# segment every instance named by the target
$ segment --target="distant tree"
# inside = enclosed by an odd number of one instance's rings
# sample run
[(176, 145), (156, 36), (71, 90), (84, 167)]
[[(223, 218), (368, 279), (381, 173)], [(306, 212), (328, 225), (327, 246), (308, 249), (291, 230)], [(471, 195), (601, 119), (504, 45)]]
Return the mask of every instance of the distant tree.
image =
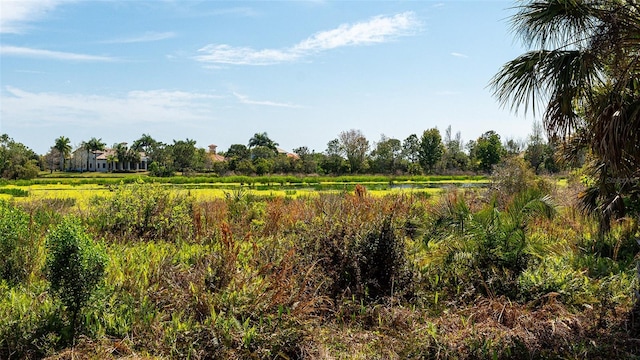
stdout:
[(544, 164), (545, 156), (545, 152), (547, 145), (544, 138), (544, 130), (541, 122), (534, 121), (532, 128), (532, 132), (529, 136), (526, 150), (524, 156), (525, 159), (530, 165), (537, 175), (540, 171), (540, 166)]
[(403, 142), (402, 147), (402, 155), (404, 159), (413, 164), (417, 163), (419, 160), (420, 144), (420, 140), (416, 134), (412, 134), (406, 138)]
[(45, 169), (50, 170), (51, 174), (56, 168), (60, 168), (60, 164), (62, 161), (62, 156), (58, 150), (54, 147), (51, 147), (48, 153), (44, 155), (42, 161)]
[[(88, 171), (89, 167), (89, 163), (90, 153), (94, 153), (96, 151), (100, 150), (104, 150), (106, 145), (102, 140), (103, 139), (97, 139), (93, 136), (90, 140), (82, 143), (82, 147), (86, 150), (87, 154), (87, 162), (86, 167)], [(97, 161), (96, 156), (93, 156), (94, 162), (93, 171), (97, 171), (96, 166)]]
[(244, 160), (250, 161), (250, 151), (245, 145), (239, 144), (232, 144), (229, 148), (225, 155), (229, 163), (229, 170), (233, 171), (238, 170), (237, 168), (239, 163)]
[(147, 134), (142, 134), (142, 135), (139, 139), (135, 140), (131, 147), (133, 149), (140, 152), (145, 152), (146, 155), (150, 155), (149, 154), (158, 143), (158, 142), (149, 135)]
[(352, 130), (341, 132), (338, 137), (341, 153), (345, 155), (350, 166), (351, 173), (357, 173), (363, 171), (365, 167), (367, 155), (369, 148), (369, 142), (360, 130), (350, 129)]
[(429, 173), (433, 171), (434, 166), (441, 160), (444, 152), (444, 148), (439, 130), (436, 127), (423, 132), (420, 142), (419, 161), (423, 169)]
[(257, 146), (252, 148), (251, 149), (250, 151), (252, 160), (254, 161), (257, 159), (271, 159), (276, 157), (277, 156), (277, 152), (276, 152), (272, 149), (266, 146)]
[(509, 157), (514, 157), (520, 155), (523, 150), (525, 150), (526, 143), (520, 139), (507, 138), (503, 145), (504, 150), (504, 155), (508, 156)]
[(174, 168), (178, 171), (184, 172), (195, 168), (197, 159), (196, 156), (197, 150), (195, 146), (196, 142), (195, 140), (185, 139), (187, 140), (173, 140), (174, 144), (170, 145), (171, 153), (173, 160)]
[(448, 126), (445, 131), (445, 135), (443, 140), (444, 152), (441, 161), (443, 169), (450, 171), (455, 170), (462, 171), (466, 170), (468, 162), (468, 156), (463, 150), (463, 144), (460, 131), (458, 131), (453, 138), (451, 126)]
[(477, 169), (488, 173), (492, 171), (493, 166), (499, 163), (502, 158), (505, 151), (502, 145), (499, 135), (493, 131), (488, 131), (478, 138), (473, 145), (473, 149), (469, 151), (472, 152), (474, 156)]
[(109, 169), (112, 171), (114, 170), (118, 161), (118, 157), (114, 154), (110, 154), (108, 155), (107, 156), (107, 161)]
[(383, 134), (378, 142), (376, 143), (375, 148), (371, 153), (372, 170), (377, 173), (393, 173), (401, 168), (402, 154), (402, 145), (400, 140), (387, 137)]
[(310, 152), (306, 145), (298, 148), (294, 149), (294, 152), (299, 158), (294, 164), (296, 171), (301, 173), (308, 174), (315, 173), (317, 170), (318, 164), (315, 158), (314, 153)]
[(251, 149), (257, 147), (263, 146), (268, 148), (277, 153), (277, 146), (280, 145), (269, 138), (267, 132), (262, 133), (257, 133), (249, 140), (248, 147)]
[(113, 145), (113, 149), (115, 150), (116, 161), (115, 162), (121, 165), (124, 170), (126, 167), (127, 156), (128, 148), (126, 143), (118, 143)]
[(333, 139), (327, 143), (327, 148), (324, 155), (320, 160), (320, 166), (325, 173), (336, 174), (343, 174), (350, 171), (349, 165), (347, 161), (343, 158), (343, 151), (339, 139)]
[(71, 147), (69, 138), (68, 138), (64, 136), (61, 136), (55, 140), (55, 143), (54, 148), (58, 150), (59, 151), (61, 155), (60, 170), (64, 170), (65, 166), (65, 159), (69, 157), (71, 153), (72, 148)]
[(7, 179), (30, 179), (36, 177), (40, 169), (38, 165), (39, 157), (36, 153), (21, 143), (16, 142), (6, 134), (0, 135), (0, 177)]

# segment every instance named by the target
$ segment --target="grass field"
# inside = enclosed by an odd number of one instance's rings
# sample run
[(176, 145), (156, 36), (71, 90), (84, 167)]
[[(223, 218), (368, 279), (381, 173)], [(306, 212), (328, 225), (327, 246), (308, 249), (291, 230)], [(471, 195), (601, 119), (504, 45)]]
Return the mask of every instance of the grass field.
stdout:
[[(577, 183), (530, 179), (523, 188), (521, 182), (505, 182), (522, 190), (516, 191), (497, 181), (484, 188), (484, 179), (443, 179), (436, 184), (419, 180), (349, 181), (278, 183), (237, 181), (233, 182), (150, 183), (131, 176), (124, 183), (79, 183), (88, 179), (76, 176), (51, 183), (2, 184), (0, 193), (0, 216), (0, 329), (0, 358), (15, 359), (264, 359), (594, 359), (631, 358), (640, 352), (637, 341), (640, 325), (633, 320), (637, 223), (633, 218), (618, 222), (606, 236), (600, 237), (594, 219), (583, 216), (574, 206)], [(103, 281), (95, 287), (75, 327), (74, 318), (50, 284), (51, 235), (65, 227), (72, 218), (105, 260)], [(83, 275), (70, 278), (82, 283)]]

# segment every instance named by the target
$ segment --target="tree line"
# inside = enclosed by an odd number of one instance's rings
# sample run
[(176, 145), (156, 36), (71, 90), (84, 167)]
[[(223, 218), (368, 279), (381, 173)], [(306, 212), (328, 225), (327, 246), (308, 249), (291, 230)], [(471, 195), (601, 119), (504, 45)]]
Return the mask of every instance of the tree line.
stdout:
[[(196, 172), (203, 173), (255, 175), (296, 173), (301, 174), (341, 175), (348, 174), (431, 174), (490, 173), (494, 166), (507, 157), (522, 156), (537, 173), (556, 173), (560, 168), (555, 158), (556, 144), (546, 141), (541, 123), (534, 123), (532, 134), (525, 140), (502, 139), (495, 131), (487, 131), (475, 140), (463, 142), (460, 132), (453, 133), (450, 125), (442, 134), (438, 128), (430, 128), (419, 135), (412, 134), (402, 140), (381, 135), (379, 140), (372, 142), (359, 130), (353, 129), (341, 132), (336, 138), (328, 142), (325, 150), (321, 153), (302, 145), (290, 153), (278, 148), (279, 144), (270, 138), (266, 132), (257, 133), (244, 144), (232, 144), (225, 152), (197, 147), (195, 139), (175, 140), (168, 144), (157, 140), (145, 133), (130, 145), (124, 142), (113, 144), (105, 159), (110, 164), (139, 162), (143, 155), (148, 161), (148, 170), (152, 176), (172, 176), (179, 172), (185, 175)], [(5, 134), (0, 139), (0, 174), (7, 179), (29, 179), (37, 176), (39, 171), (59, 171), (71, 170), (70, 161), (74, 157), (75, 163), (74, 171), (93, 171), (97, 170), (95, 152), (107, 150), (107, 144), (95, 137), (81, 143), (74, 151), (69, 138), (64, 136), (56, 138), (48, 153), (40, 156), (24, 145), (16, 142)]]

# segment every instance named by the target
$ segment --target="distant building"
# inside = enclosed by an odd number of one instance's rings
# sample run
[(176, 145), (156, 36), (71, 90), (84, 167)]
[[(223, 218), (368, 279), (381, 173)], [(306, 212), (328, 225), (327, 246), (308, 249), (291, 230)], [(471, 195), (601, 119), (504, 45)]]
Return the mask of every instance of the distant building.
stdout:
[(290, 158), (295, 159), (299, 159), (299, 157), (297, 154), (288, 152), (285, 150), (280, 148), (276, 148), (278, 153), (279, 154), (281, 154), (285, 155)]
[(148, 169), (149, 158), (144, 152), (140, 152), (140, 162), (132, 162), (120, 163), (117, 156), (116, 150), (108, 148), (104, 150), (100, 150), (88, 153), (85, 149), (79, 148), (72, 153), (69, 170), (74, 171), (96, 171), (100, 172), (119, 171), (147, 171)]
[(226, 161), (226, 158), (224, 156), (217, 154), (217, 145), (213, 144), (212, 144), (208, 146), (209, 148), (209, 155), (213, 162), (221, 162)]

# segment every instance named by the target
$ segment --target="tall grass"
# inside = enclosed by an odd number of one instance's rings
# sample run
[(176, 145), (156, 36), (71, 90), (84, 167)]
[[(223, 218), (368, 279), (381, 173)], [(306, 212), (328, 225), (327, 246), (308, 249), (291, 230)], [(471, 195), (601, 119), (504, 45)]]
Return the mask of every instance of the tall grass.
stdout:
[(103, 286), (97, 290), (79, 322), (79, 342), (72, 354), (88, 358), (124, 358), (128, 357), (258, 359), (341, 358), (627, 358), (638, 350), (626, 328), (626, 317), (633, 304), (636, 221), (616, 225), (609, 237), (597, 243), (591, 221), (568, 207), (555, 207), (555, 216), (544, 216), (547, 197), (524, 193), (492, 201), (481, 192), (461, 189), (436, 199), (410, 193), (373, 196), (366, 189), (297, 197), (258, 196), (241, 186), (218, 198), (198, 198), (163, 185), (135, 182), (111, 187), (110, 195), (88, 203), (87, 210), (77, 210), (72, 204), (28, 198), (14, 204), (30, 229), (34, 263), (18, 285), (0, 282), (0, 358), (37, 358), (68, 355), (64, 338), (64, 307), (47, 290), (49, 286), (42, 269), (47, 252), (43, 238), (67, 214), (79, 215), (91, 236), (105, 244), (108, 259)]

